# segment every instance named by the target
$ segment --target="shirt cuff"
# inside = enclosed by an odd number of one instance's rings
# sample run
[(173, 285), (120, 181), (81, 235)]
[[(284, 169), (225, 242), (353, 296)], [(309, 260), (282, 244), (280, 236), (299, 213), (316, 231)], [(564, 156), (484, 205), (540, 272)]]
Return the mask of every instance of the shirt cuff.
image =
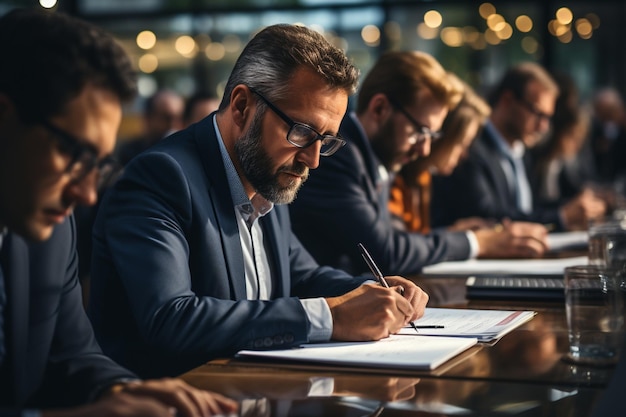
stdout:
[(313, 298), (309, 299), (300, 299), (310, 324), (308, 335), (309, 342), (322, 342), (329, 341), (332, 335), (333, 327), (332, 317), (329, 306), (324, 298)]
[(466, 234), (469, 243), (470, 249), (468, 259), (473, 259), (477, 258), (479, 251), (479, 244), (477, 239), (473, 231), (467, 231)]

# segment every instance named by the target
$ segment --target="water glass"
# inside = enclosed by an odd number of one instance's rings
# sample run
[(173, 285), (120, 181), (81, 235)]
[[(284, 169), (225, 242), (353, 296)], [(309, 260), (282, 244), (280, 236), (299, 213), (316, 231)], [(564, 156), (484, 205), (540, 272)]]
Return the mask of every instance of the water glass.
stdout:
[(589, 229), (589, 248), (588, 252), (589, 264), (596, 265), (605, 266), (618, 269), (622, 269), (626, 267), (626, 220), (609, 219), (591, 225)]
[(623, 285), (623, 276), (621, 271), (598, 265), (582, 265), (567, 267), (564, 272), (566, 312), (568, 329), (569, 349), (566, 359), (580, 364), (599, 365), (610, 365), (616, 363), (620, 354), (624, 338), (626, 289)]

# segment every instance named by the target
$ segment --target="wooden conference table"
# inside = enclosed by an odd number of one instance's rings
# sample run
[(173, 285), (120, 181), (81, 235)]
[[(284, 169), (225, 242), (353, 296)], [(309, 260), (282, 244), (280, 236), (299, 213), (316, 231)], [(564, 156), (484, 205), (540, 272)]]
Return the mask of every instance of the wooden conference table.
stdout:
[(568, 347), (565, 309), (562, 303), (470, 301), (465, 300), (465, 278), (418, 278), (414, 280), (431, 295), (430, 307), (529, 309), (539, 312), (535, 318), (508, 334), (492, 345), (479, 344), (432, 371), (387, 370), (255, 361), (236, 359), (214, 360), (181, 376), (192, 385), (224, 394), (241, 402), (241, 416), (462, 416), (588, 416), (610, 379), (613, 369), (573, 365), (561, 359)]

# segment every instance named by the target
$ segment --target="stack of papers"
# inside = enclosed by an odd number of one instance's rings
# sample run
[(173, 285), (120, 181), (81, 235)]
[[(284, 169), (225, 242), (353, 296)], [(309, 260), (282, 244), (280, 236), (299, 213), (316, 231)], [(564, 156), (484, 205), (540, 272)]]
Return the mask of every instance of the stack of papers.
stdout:
[[(420, 335), (464, 337), (476, 338), (479, 342), (493, 342), (522, 324), (530, 320), (535, 316), (536, 312), (530, 311), (490, 310), (468, 309), (426, 308), (424, 316), (415, 322)], [(401, 330), (400, 334), (405, 335), (415, 334), (415, 329), (407, 326)], [(425, 328), (421, 326), (443, 326), (443, 328)]]
[(547, 237), (549, 249), (551, 251), (557, 251), (571, 249), (584, 249), (588, 247), (589, 236), (588, 231), (574, 231), (570, 232), (561, 232), (549, 233)]
[[(304, 344), (297, 348), (264, 351), (248, 350), (239, 351), (237, 357), (244, 358), (269, 359), (325, 364), (380, 368), (394, 368), (420, 370), (432, 370), (479, 342), (490, 342), (496, 340), (522, 324), (533, 318), (536, 313), (531, 311), (486, 310), (465, 309), (426, 308), (424, 316), (415, 322), (418, 328), (419, 334), (411, 327), (403, 328), (400, 333), (378, 341), (366, 342), (344, 342)], [(423, 328), (423, 326), (443, 326), (443, 328)]]
[(424, 267), (422, 270), (423, 275), (453, 276), (458, 275), (466, 276), (471, 275), (487, 274), (494, 275), (499, 274), (514, 275), (518, 274), (533, 275), (554, 275), (563, 276), (564, 268), (570, 266), (588, 264), (588, 256), (575, 257), (547, 259), (506, 259), (502, 260), (482, 259), (474, 259), (462, 261), (454, 261), (444, 262)]
[(369, 342), (321, 343), (302, 345), (298, 348), (266, 351), (243, 350), (237, 353), (237, 357), (265, 358), (294, 361), (341, 365), (422, 370), (432, 370), (477, 343), (477, 338), (436, 337), (426, 336), (419, 336), (409, 337), (397, 335), (393, 335), (382, 340)]

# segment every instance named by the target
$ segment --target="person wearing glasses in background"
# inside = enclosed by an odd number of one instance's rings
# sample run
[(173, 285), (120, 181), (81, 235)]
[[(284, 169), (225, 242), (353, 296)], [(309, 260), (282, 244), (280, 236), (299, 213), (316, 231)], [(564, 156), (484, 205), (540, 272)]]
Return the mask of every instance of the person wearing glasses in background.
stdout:
[(392, 289), (365, 282), (367, 278), (356, 278), (342, 271), (317, 264), (292, 233), (287, 206), (311, 171), (345, 144), (337, 133), (359, 73), (342, 51), (328, 43), (321, 34), (298, 25), (274, 25), (261, 30), (245, 47), (230, 76), (218, 111), (170, 137), (134, 159), (104, 198), (95, 222), (90, 313), (97, 337), (105, 352), (143, 376), (177, 375), (218, 357), (230, 356), (242, 349), (285, 349), (306, 342), (335, 340), (360, 341), (385, 338), (422, 315), (429, 296), (413, 283), (400, 277), (387, 277)]
[[(439, 138), (442, 124), (449, 110), (455, 108), (463, 94), (462, 85), (450, 76), (433, 56), (423, 52), (388, 52), (378, 60), (363, 81), (358, 96), (356, 111), (345, 116), (339, 132), (348, 143), (334, 158), (323, 161), (290, 207), (294, 232), (318, 262), (331, 265), (356, 274), (367, 271), (357, 247), (360, 242), (369, 250), (383, 272), (393, 274), (416, 274), (423, 266), (443, 261), (460, 260), (483, 255), (488, 251), (498, 251), (503, 256), (518, 248), (496, 246), (491, 249), (494, 234), (493, 230), (465, 231), (437, 231), (427, 234), (395, 229), (389, 209), (390, 185), (394, 176), (402, 167), (415, 159), (429, 154), (431, 142)], [(543, 252), (544, 247), (541, 235), (539, 240), (527, 238), (521, 251), (531, 256)]]
[(477, 216), (487, 218), (521, 220), (553, 225), (558, 230), (586, 229), (588, 220), (603, 215), (606, 209), (604, 201), (587, 190), (560, 206), (542, 206), (533, 201), (532, 192), (527, 173), (528, 163), (526, 150), (542, 142), (549, 131), (559, 91), (557, 84), (545, 69), (536, 63), (523, 62), (508, 69), (489, 97), (492, 113), (483, 131), (471, 146), (468, 158), (459, 165), (451, 176), (435, 178), (433, 182), (432, 211), (433, 226), (447, 226), (462, 218)]
[(111, 36), (90, 24), (60, 13), (15, 9), (0, 18), (0, 55), (4, 58), (0, 70), (0, 416), (146, 416), (201, 416), (236, 411), (236, 404), (219, 395), (196, 389), (179, 379), (139, 380), (135, 374), (115, 363), (101, 352), (84, 309), (77, 271), (76, 232), (72, 211), (78, 205), (95, 204), (98, 185), (106, 181), (115, 168), (111, 155), (122, 115), (122, 102), (134, 97), (136, 83), (130, 60)]
[[(477, 134), (484, 125), (491, 111), (489, 105), (467, 84), (450, 72), (448, 75), (459, 82), (463, 89), (463, 97), (459, 104), (447, 114), (442, 126), (440, 138), (432, 143), (429, 155), (418, 158), (404, 166), (395, 177), (391, 187), (389, 207), (396, 227), (406, 230), (424, 233), (428, 233), (432, 230), (430, 222), (430, 196), (432, 192), (432, 179), (434, 175), (449, 175), (454, 171), (460, 160), (467, 155), (467, 150)], [(467, 230), (494, 226), (493, 220), (478, 218), (469, 218), (460, 220), (446, 229), (451, 230)]]

